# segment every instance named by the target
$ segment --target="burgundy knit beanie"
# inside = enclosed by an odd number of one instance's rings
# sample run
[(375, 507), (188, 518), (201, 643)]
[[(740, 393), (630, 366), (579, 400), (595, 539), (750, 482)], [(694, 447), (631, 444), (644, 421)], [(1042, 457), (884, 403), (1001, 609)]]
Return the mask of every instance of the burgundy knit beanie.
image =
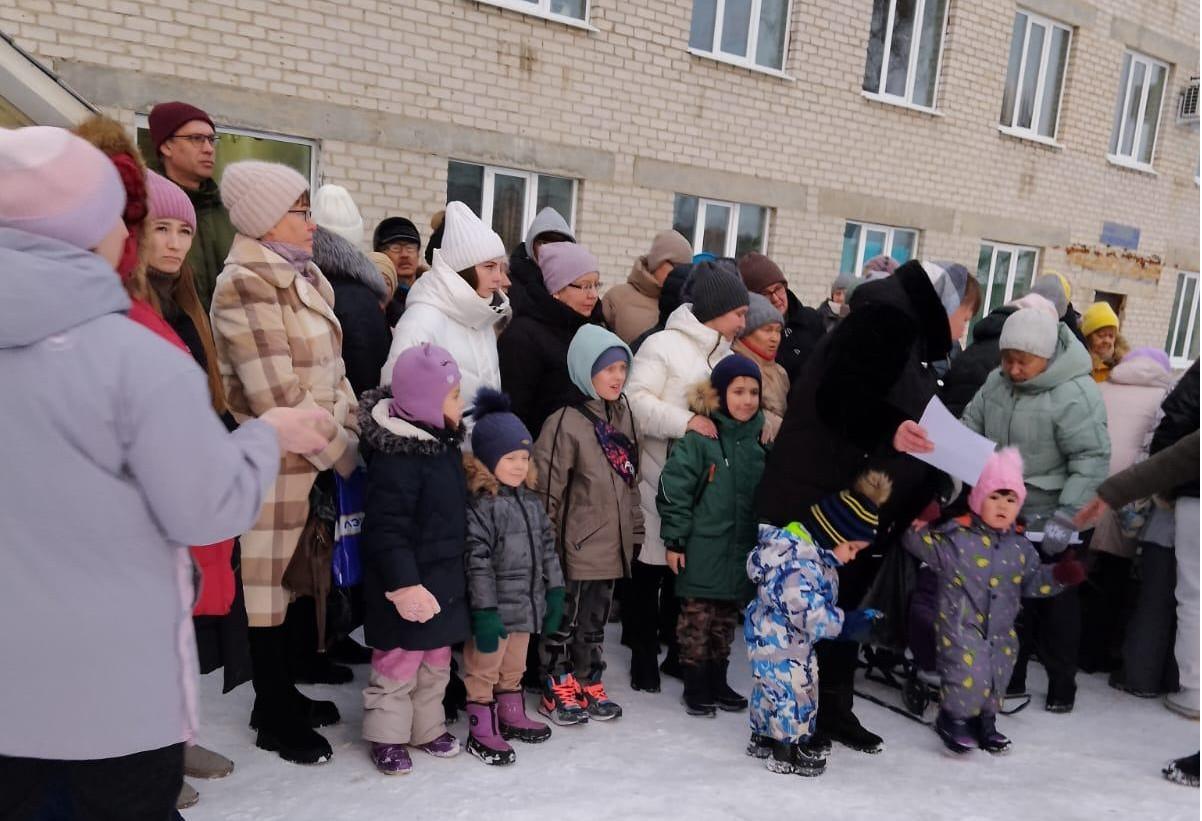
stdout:
[(216, 126), (206, 112), (190, 104), (178, 101), (159, 104), (153, 107), (148, 117), (149, 130), (154, 150), (158, 152), (162, 143), (174, 135), (185, 124), (192, 121), (203, 121), (216, 131)]
[(754, 293), (761, 293), (776, 284), (787, 284), (787, 280), (780, 268), (769, 257), (757, 252), (749, 252), (740, 258), (738, 265), (739, 272), (748, 290)]

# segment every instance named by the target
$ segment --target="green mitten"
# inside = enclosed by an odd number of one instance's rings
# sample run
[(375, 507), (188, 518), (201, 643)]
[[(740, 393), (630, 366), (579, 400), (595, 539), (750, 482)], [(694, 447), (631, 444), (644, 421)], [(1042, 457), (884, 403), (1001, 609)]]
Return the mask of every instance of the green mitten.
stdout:
[(475, 610), (471, 612), (473, 637), (477, 648), (481, 653), (492, 653), (497, 651), (499, 647), (499, 639), (508, 636), (497, 609), (484, 609), (482, 610)]
[(542, 634), (546, 636), (557, 632), (560, 628), (564, 612), (565, 588), (561, 587), (555, 587), (547, 590), (545, 599), (546, 603), (546, 609), (543, 624)]

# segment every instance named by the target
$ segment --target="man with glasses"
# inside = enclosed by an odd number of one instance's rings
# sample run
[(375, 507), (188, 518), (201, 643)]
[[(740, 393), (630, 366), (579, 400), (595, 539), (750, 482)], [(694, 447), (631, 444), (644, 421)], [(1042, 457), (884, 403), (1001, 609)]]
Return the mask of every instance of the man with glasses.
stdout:
[(213, 121), (205, 111), (185, 102), (169, 102), (156, 105), (149, 114), (149, 131), (162, 173), (183, 189), (193, 204), (197, 219), (196, 235), (187, 257), (199, 295), (207, 312), (217, 277), (222, 271), (235, 234), (213, 177), (218, 139)]
[(795, 382), (806, 359), (825, 331), (821, 317), (815, 309), (803, 305), (799, 298), (789, 289), (786, 278), (780, 268), (769, 257), (757, 252), (750, 252), (739, 258), (738, 267), (741, 276), (748, 290), (766, 297), (781, 314), (784, 321), (783, 337), (775, 361), (788, 373), (791, 383)]

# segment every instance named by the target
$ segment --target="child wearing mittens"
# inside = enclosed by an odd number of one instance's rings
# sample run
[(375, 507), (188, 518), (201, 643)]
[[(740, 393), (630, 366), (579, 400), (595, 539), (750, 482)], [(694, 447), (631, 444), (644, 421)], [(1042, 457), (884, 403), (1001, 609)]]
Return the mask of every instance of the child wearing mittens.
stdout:
[(458, 740), (447, 731), (442, 700), (450, 675), (451, 645), (466, 639), (470, 632), (464, 564), (467, 492), (460, 446), (464, 436), (459, 368), (448, 350), (425, 343), (402, 351), (392, 369), (392, 386), (365, 392), (358, 408), (367, 474), (364, 525), (360, 542), (364, 578), (365, 640), (373, 649), (369, 685), (364, 691), (363, 737), (371, 743), (371, 757), (381, 774), (405, 774), (412, 768), (408, 745), (443, 759), (460, 753)]
[(992, 455), (968, 499), (972, 513), (929, 530), (921, 525), (907, 532), (902, 542), (906, 550), (930, 566), (939, 579), (935, 628), (941, 691), (941, 706), (935, 729), (949, 751), (962, 754), (978, 746), (989, 753), (1004, 753), (1011, 748), (1010, 740), (996, 729), (996, 722), (1020, 647), (1014, 624), (1023, 598), (1050, 597), (1085, 580), (1085, 566), (1068, 553), (1056, 564), (1046, 566), (1016, 523), (1027, 493), (1023, 478), (1023, 460), (1017, 448), (1007, 448)]
[(765, 760), (766, 769), (775, 773), (814, 776), (824, 773), (829, 746), (815, 739), (818, 700), (818, 666), (814, 647), (819, 640), (836, 638), (859, 643), (868, 640), (872, 624), (881, 614), (873, 610), (844, 611), (836, 606), (839, 584), (838, 569), (851, 561), (874, 540), (879, 523), (879, 509), (891, 496), (892, 482), (884, 473), (870, 471), (858, 478), (852, 488), (823, 498), (784, 528), (760, 524), (758, 543), (746, 561), (746, 573), (757, 586), (756, 595), (747, 609), (744, 630), (754, 681), (751, 699), (751, 739), (746, 754)]
[(507, 738), (536, 744), (551, 737), (550, 727), (527, 717), (521, 684), (531, 633), (555, 633), (563, 617), (564, 585), (552, 527), (534, 487), (531, 453), (533, 437), (511, 410), (508, 397), (490, 388), (480, 389), (473, 408), (472, 454), (464, 457), (470, 498), (467, 514), (467, 572), (473, 636), (464, 645), (464, 679), (468, 699), (469, 737), (466, 750), (488, 764), (504, 766), (517, 758)]

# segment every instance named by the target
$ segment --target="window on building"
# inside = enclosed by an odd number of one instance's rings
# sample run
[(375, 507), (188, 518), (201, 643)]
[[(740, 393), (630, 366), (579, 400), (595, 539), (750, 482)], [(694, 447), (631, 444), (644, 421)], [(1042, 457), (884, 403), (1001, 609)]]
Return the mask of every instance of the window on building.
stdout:
[(777, 71), (783, 70), (786, 54), (790, 4), (789, 0), (694, 0), (689, 44), (690, 48), (730, 62)]
[(947, 0), (874, 0), (863, 85), (863, 90), (884, 100), (934, 109), (938, 74), (947, 13)]
[(1124, 56), (1108, 158), (1113, 162), (1126, 165), (1151, 166), (1169, 68), (1163, 63), (1133, 52), (1127, 52)]
[(677, 194), (675, 198), (673, 228), (691, 242), (695, 253), (708, 252), (717, 257), (740, 257), (749, 251), (766, 252), (768, 208), (756, 205), (727, 202)]
[(877, 256), (884, 255), (890, 256), (900, 264), (907, 262), (915, 257), (917, 249), (918, 233), (917, 229), (901, 228), (848, 221), (845, 225), (840, 269), (840, 273), (851, 273), (860, 276), (866, 262)]
[(1172, 366), (1178, 369), (1187, 367), (1199, 356), (1199, 274), (1195, 272), (1180, 272), (1178, 275), (1170, 324), (1166, 344)]
[(487, 4), (577, 25), (588, 22), (589, 0), (480, 0)]
[(1068, 27), (1020, 9), (1016, 14), (1001, 113), (1001, 127), (1008, 132), (1049, 142), (1055, 140), (1072, 33)]
[(1038, 248), (983, 242), (980, 247), (977, 274), (983, 295), (981, 310), (977, 318), (985, 316), (998, 307), (1019, 298), (1028, 293), (1032, 284), (1038, 258)]
[(466, 204), (501, 236), (507, 250), (511, 253), (524, 239), (525, 232), (538, 212), (548, 205), (560, 213), (571, 227), (574, 223), (574, 212), (576, 196), (576, 181), (572, 179), (526, 171), (480, 165), (451, 160), (448, 164), (447, 201), (459, 200)]
[[(219, 136), (214, 171), (214, 179), (219, 181), (224, 168), (229, 164), (244, 160), (256, 160), (280, 163), (295, 169), (310, 181), (311, 191), (316, 189), (317, 142), (299, 137), (222, 126), (218, 126), (216, 130)], [(139, 115), (136, 121), (136, 137), (138, 148), (151, 167), (161, 171), (149, 132), (147, 118)]]

